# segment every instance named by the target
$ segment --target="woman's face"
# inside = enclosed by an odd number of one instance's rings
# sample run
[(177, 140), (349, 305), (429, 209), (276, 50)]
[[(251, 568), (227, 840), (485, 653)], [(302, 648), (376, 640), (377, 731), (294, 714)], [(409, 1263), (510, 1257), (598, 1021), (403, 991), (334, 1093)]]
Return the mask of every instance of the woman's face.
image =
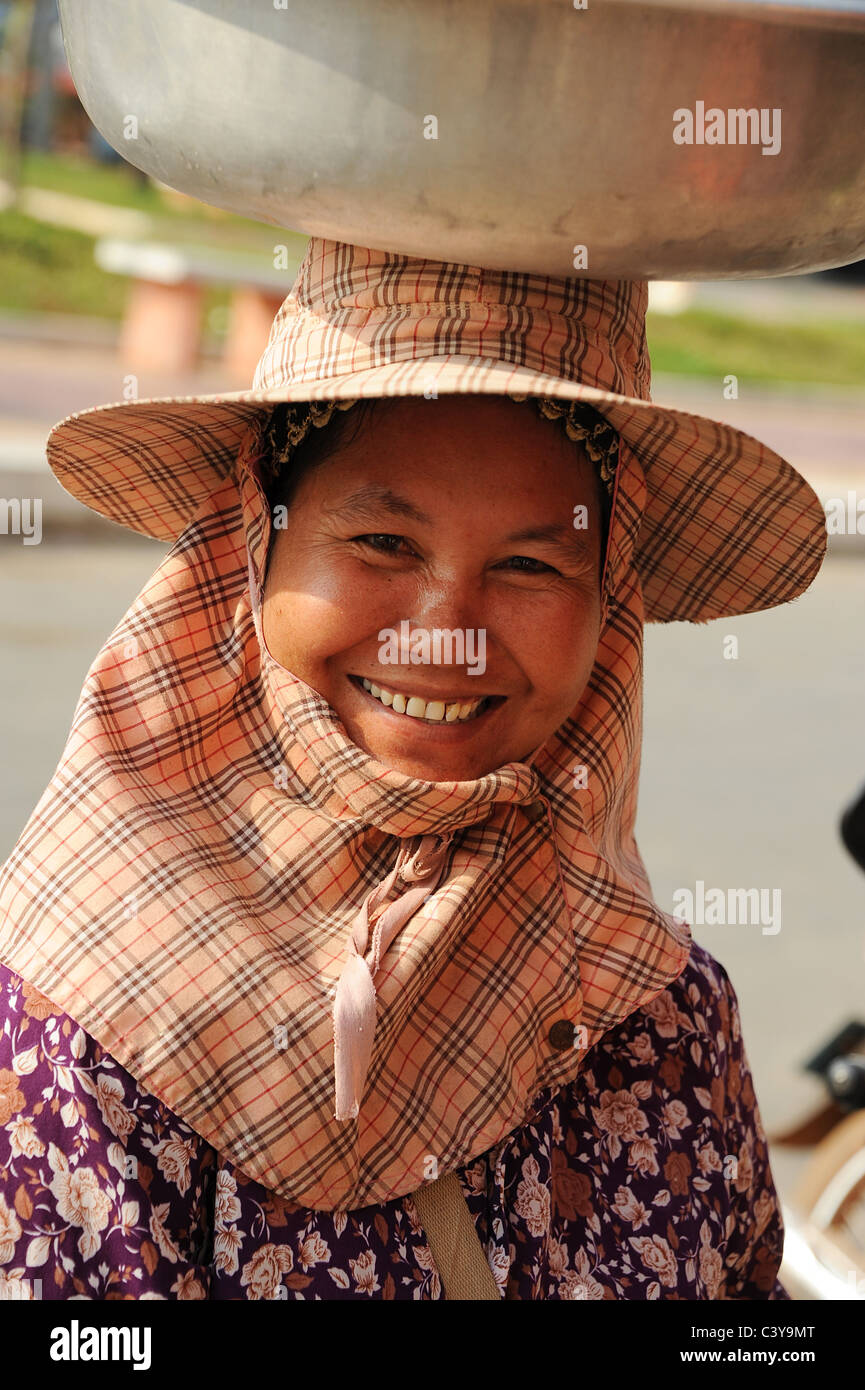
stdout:
[[(531, 406), (500, 398), (444, 397), (377, 402), (359, 433), (303, 475), (273, 543), (262, 604), (264, 639), (275, 660), (321, 694), (334, 710), (353, 742), (389, 768), (429, 781), (473, 780), (510, 761), (524, 760), (560, 726), (580, 700), (595, 660), (600, 629), (600, 505), (594, 469), (557, 422), (542, 419)], [(575, 509), (587, 507), (587, 529), (574, 529)]]

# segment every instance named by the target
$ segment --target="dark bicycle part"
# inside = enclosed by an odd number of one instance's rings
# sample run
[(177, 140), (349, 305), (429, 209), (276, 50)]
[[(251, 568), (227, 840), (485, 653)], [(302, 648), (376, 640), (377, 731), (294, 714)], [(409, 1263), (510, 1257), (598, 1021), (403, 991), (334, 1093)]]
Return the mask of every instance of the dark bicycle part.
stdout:
[(844, 811), (840, 823), (840, 835), (846, 848), (859, 867), (865, 870), (865, 787), (856, 801)]
[(803, 1065), (803, 1069), (821, 1077), (834, 1101), (845, 1111), (865, 1108), (865, 1024), (858, 1020), (851, 1020), (825, 1044)]

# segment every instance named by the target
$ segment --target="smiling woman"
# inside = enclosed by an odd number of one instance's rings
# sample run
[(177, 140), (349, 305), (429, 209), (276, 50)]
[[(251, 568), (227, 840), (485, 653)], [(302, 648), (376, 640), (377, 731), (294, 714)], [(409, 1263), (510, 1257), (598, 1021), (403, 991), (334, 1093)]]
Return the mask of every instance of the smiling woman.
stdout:
[[(305, 459), (287, 476), (289, 503), (283, 528), (274, 531), (263, 603), (264, 635), (271, 656), (319, 692), (336, 712), (353, 742), (384, 764), (420, 779), (465, 781), (531, 756), (562, 723), (581, 698), (595, 661), (600, 627), (601, 482), (587, 456), (556, 424), (506, 399), (448, 398), (380, 403), (350, 440), (328, 439), (332, 424), (315, 433), (319, 456), (312, 468)], [(381, 634), (405, 624), (420, 633), (483, 634), (485, 661), (482, 681), (467, 670), (417, 669), (408, 650), (397, 665)], [(592, 522), (586, 530), (573, 529), (574, 506), (585, 507)], [(372, 696), (372, 683), (392, 698)], [(322, 462), (322, 443), (332, 446)]]
[(518, 1299), (780, 1299), (781, 1216), (730, 980), (682, 921), (658, 907), (634, 837), (641, 750), (643, 622), (707, 618), (769, 607), (801, 594), (818, 570), (826, 541), (821, 503), (787, 463), (745, 434), (649, 400), (645, 283), (553, 278), (422, 261), (314, 238), (247, 393), (109, 406), (65, 419), (49, 437), (49, 461), (68, 491), (134, 529), (172, 539), (171, 551), (91, 665), (60, 765), (0, 876), (0, 1134), (0, 1268), (9, 1282), (39, 1277), (45, 1297), (442, 1299), (454, 1291), (427, 1224), (429, 1180), (448, 1176), (494, 1297)]

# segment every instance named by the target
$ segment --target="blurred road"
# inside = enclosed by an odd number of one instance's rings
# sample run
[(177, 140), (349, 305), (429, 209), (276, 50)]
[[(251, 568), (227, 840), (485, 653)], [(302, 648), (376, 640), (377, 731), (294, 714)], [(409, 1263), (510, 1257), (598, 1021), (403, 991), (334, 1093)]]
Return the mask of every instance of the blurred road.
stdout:
[[(694, 936), (726, 966), (740, 1000), (745, 1038), (766, 1130), (785, 1129), (793, 1119), (823, 1102), (821, 1084), (797, 1068), (851, 1017), (865, 1020), (865, 876), (846, 853), (838, 834), (838, 818), (865, 782), (865, 560), (858, 554), (828, 559), (810, 590), (793, 603), (769, 612), (697, 625), (680, 623), (646, 628), (644, 747), (637, 838), (658, 903), (672, 912), (675, 889), (696, 887), (781, 889), (782, 921), (777, 934), (764, 933), (759, 925), (694, 925)], [(802, 1164), (793, 1151), (773, 1149), (773, 1164), (780, 1183), (787, 1188)], [(738, 660), (724, 660), (723, 642), (730, 635), (738, 636)]]

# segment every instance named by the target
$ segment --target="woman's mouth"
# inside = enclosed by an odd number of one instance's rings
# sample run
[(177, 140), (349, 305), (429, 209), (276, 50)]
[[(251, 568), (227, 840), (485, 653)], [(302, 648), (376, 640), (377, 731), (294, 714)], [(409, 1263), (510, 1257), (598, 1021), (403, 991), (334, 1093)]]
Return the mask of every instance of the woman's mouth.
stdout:
[(371, 697), (394, 713), (428, 724), (446, 724), (459, 725), (471, 722), (495, 705), (501, 704), (506, 697), (487, 695), (472, 699), (459, 699), (443, 695), (427, 698), (400, 690), (396, 687), (386, 687), (371, 681), (367, 678), (351, 675), (350, 679), (369, 693)]

